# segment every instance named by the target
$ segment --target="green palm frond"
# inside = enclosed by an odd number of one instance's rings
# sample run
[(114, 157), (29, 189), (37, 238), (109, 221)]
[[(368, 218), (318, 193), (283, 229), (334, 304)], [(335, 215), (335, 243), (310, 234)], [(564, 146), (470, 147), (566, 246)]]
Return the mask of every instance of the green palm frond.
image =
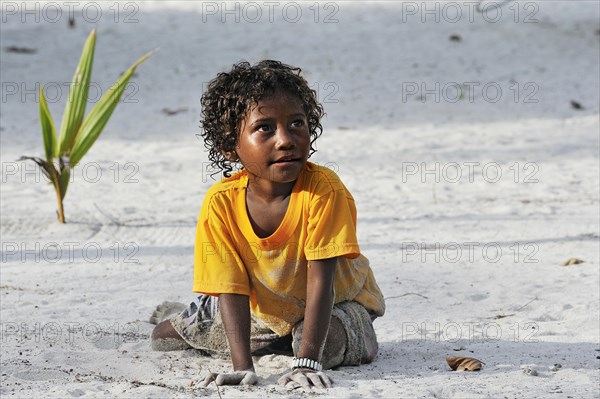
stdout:
[(51, 163), (53, 159), (54, 155), (56, 151), (57, 142), (54, 124), (50, 113), (48, 107), (45, 97), (43, 85), (40, 90), (40, 117), (46, 160)]
[(139, 65), (150, 57), (153, 51), (139, 58), (127, 71), (125, 71), (113, 85), (100, 99), (84, 120), (75, 139), (70, 155), (71, 168), (75, 166), (89, 150), (97, 139), (107, 123), (118, 103), (130, 79)]
[(95, 48), (96, 34), (94, 29), (88, 37), (85, 43), (79, 63), (71, 82), (68, 99), (63, 116), (59, 138), (59, 144), (55, 156), (58, 157), (69, 154), (82, 122), (84, 116), (87, 103), (89, 87), (91, 76)]
[[(46, 159), (24, 156), (18, 160), (30, 160), (36, 163), (48, 178), (55, 189), (58, 205), (58, 218), (61, 223), (65, 223), (63, 207), (63, 200), (66, 194), (72, 169), (90, 149), (101, 133), (117, 105), (130, 79), (139, 65), (151, 56), (152, 51), (139, 59), (126, 71), (119, 78), (111, 88), (107, 91), (84, 119), (86, 107), (94, 57), (96, 34), (94, 29), (87, 38), (69, 90), (69, 95), (62, 119), (60, 134), (57, 139), (54, 123), (48, 107), (43, 86), (40, 91), (40, 119)], [(58, 158), (58, 167), (53, 163)]]

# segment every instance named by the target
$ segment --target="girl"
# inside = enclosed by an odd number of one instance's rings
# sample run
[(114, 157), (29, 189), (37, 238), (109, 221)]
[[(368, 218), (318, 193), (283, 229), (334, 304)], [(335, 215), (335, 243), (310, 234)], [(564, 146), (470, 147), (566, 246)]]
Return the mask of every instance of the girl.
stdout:
[[(226, 177), (208, 190), (200, 213), (196, 235), (193, 291), (202, 294), (187, 309), (159, 323), (152, 334), (152, 347), (160, 351), (193, 347), (212, 354), (230, 354), (234, 372), (208, 375), (203, 382), (205, 386), (214, 380), (218, 384), (255, 384), (257, 380), (251, 354), (286, 350), (294, 351), (291, 369), (278, 382), (290, 388), (330, 387), (332, 381), (321, 370), (344, 365), (355, 365), (372, 362), (377, 353), (378, 345), (371, 321), (385, 313), (384, 300), (367, 260), (360, 252), (356, 236), (356, 210), (353, 197), (333, 171), (306, 161), (314, 151), (313, 144), (321, 133), (323, 110), (299, 69), (275, 61), (265, 60), (253, 66), (245, 62), (234, 65), (230, 72), (219, 74), (209, 85), (202, 98), (202, 134), (213, 166), (223, 171)], [(166, 309), (158, 307), (153, 320), (157, 321)], [(242, 170), (232, 174), (234, 164), (241, 164)]]

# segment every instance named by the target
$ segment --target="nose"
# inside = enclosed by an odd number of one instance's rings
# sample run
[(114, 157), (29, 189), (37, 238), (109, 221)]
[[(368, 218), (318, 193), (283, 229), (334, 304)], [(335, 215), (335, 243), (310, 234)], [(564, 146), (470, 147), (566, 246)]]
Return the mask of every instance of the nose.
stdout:
[(277, 128), (276, 135), (276, 149), (290, 149), (295, 147), (295, 143), (294, 136), (289, 130), (286, 126), (281, 126)]

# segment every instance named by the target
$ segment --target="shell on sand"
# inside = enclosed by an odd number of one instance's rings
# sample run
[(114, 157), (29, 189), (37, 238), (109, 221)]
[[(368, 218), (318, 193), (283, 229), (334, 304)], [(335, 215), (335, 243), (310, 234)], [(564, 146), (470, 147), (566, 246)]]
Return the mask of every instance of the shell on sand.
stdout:
[(461, 357), (447, 357), (446, 360), (451, 369), (455, 371), (478, 371), (482, 368), (482, 363), (478, 359), (466, 357)]
[(561, 264), (561, 266), (567, 266), (584, 263), (584, 261), (580, 259), (576, 258), (571, 258)]

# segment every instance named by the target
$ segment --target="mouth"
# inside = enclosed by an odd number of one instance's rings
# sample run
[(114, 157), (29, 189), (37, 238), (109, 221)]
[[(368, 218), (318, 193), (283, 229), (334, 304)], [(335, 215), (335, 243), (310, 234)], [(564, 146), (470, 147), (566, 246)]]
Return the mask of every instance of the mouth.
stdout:
[(272, 164), (287, 165), (292, 164), (298, 162), (302, 161), (301, 160), (300, 158), (296, 158), (292, 156), (286, 156), (288, 157), (283, 157), (279, 159), (272, 162)]

